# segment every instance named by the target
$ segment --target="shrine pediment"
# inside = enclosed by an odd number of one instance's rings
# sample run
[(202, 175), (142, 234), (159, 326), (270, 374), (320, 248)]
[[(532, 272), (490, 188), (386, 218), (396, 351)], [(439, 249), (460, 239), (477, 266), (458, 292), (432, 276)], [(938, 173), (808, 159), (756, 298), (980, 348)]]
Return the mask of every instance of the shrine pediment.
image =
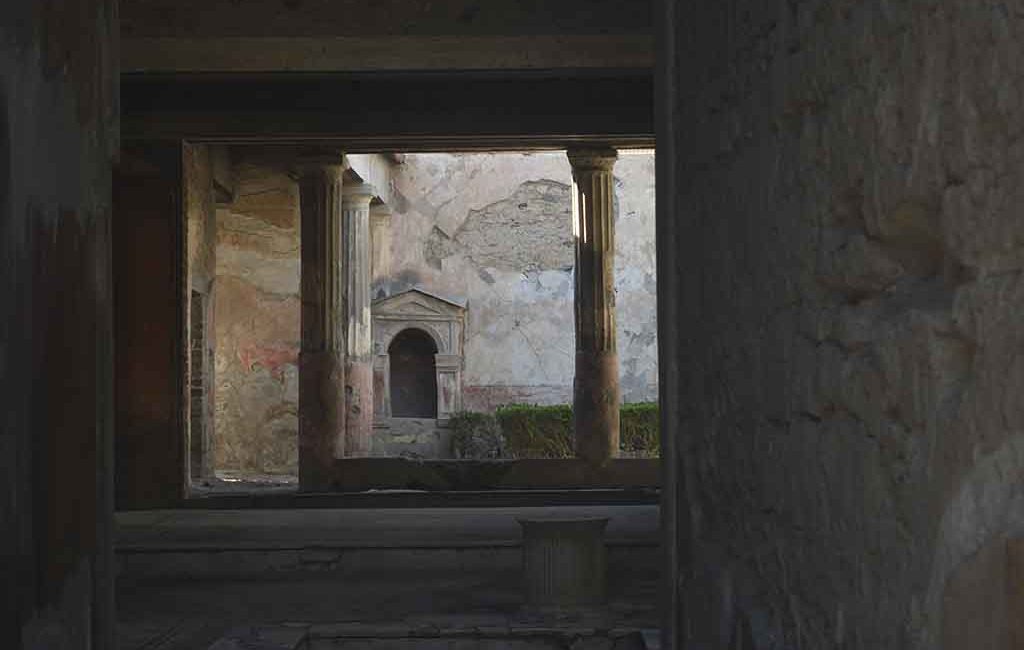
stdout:
[(465, 311), (465, 306), (460, 303), (417, 288), (413, 288), (397, 294), (375, 301), (372, 306), (373, 318), (409, 320), (447, 320), (460, 319)]

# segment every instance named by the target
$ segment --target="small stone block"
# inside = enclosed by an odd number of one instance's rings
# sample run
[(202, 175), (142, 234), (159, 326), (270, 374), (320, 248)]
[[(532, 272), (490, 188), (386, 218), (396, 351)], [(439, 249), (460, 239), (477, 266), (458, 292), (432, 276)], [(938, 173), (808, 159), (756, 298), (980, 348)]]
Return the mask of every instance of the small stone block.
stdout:
[(573, 518), (518, 518), (523, 530), (523, 555), (527, 604), (541, 610), (564, 611), (602, 604), (606, 597), (606, 551), (603, 534), (609, 519), (605, 517), (577, 517)]

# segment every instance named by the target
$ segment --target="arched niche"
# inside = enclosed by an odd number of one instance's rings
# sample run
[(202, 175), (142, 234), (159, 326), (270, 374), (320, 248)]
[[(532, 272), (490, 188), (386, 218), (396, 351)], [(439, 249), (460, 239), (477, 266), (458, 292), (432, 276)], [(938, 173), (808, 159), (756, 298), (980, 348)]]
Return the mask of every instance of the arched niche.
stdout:
[(396, 338), (411, 331), (433, 343), (436, 396), (436, 424), (445, 427), (452, 414), (461, 408), (461, 375), (463, 364), (463, 346), (465, 315), (466, 309), (464, 305), (418, 288), (414, 288), (376, 301), (372, 305), (374, 358), (374, 426), (380, 428), (390, 426), (392, 418), (399, 417), (392, 407), (392, 368), (391, 347)]
[(388, 348), (390, 376), (390, 398), (392, 417), (413, 418), (436, 418), (438, 411), (436, 365), (437, 346), (431, 336), (419, 328), (407, 328), (398, 333), (392, 340)]

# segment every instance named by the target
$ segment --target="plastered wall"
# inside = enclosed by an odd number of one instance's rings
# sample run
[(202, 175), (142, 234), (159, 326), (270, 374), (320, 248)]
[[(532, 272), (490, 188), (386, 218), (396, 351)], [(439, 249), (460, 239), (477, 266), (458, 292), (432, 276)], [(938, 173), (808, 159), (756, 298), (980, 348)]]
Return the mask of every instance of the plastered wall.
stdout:
[(112, 368), (111, 171), (118, 144), (117, 26), (115, 4), (103, 1), (68, 3), (13, 0), (4, 3), (0, 27), (0, 501), (0, 647), (16, 649), (78, 649), (112, 647), (113, 607), (111, 546), (113, 399)]
[[(662, 81), (671, 91), (662, 133), (673, 138), (672, 213), (661, 215), (672, 278), (663, 305), (679, 315), (671, 335), (672, 383), (662, 401), (673, 400), (678, 457), (669, 509), (677, 518), (678, 600), (669, 619), (691, 647), (793, 648), (994, 648), (1008, 621), (1022, 616), (1020, 600), (1007, 605), (1007, 582), (981, 577), (1006, 574), (1006, 541), (1024, 533), (1024, 411), (1021, 400), (1024, 288), (1023, 150), (1019, 139), (1024, 26), (1011, 2), (762, 2), (701, 2), (660, 8), (675, 28), (667, 31)], [(993, 602), (984, 636), (963, 635), (971, 611), (955, 604)]]
[[(571, 170), (564, 153), (526, 154), (410, 154), (394, 172), (394, 214), (391, 221), (391, 279), (374, 287), (375, 295), (390, 295), (417, 285), (435, 293), (467, 304), (463, 406), (470, 410), (491, 410), (502, 403), (571, 403), (574, 354), (572, 270), (574, 255), (571, 215)], [(616, 269), (617, 331), (623, 399), (629, 402), (656, 399), (657, 381), (654, 250), (654, 155), (646, 153), (623, 155), (616, 165)]]
[(299, 258), (299, 208), (297, 187), (285, 168), (241, 158), (234, 168), (237, 183), (234, 201), (216, 210), (216, 272), (213, 303), (215, 346), (214, 468), (275, 473), (297, 472), (298, 436), (298, 353), (300, 341)]

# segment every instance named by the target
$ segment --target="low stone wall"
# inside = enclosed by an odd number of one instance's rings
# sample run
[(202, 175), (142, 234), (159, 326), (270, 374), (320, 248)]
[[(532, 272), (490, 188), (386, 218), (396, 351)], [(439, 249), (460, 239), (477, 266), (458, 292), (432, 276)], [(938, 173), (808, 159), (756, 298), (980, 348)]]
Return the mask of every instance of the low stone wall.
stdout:
[(452, 429), (438, 426), (436, 418), (388, 418), (374, 426), (371, 439), (371, 455), (411, 458), (442, 459), (451, 457), (451, 441)]

